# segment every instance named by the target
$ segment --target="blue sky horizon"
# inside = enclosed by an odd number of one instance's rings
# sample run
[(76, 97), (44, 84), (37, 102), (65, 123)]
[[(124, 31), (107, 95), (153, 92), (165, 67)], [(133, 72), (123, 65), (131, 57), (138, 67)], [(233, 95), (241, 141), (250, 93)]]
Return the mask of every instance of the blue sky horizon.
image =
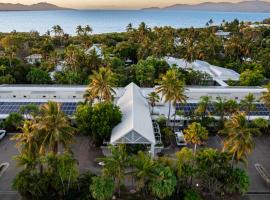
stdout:
[[(77, 9), (138, 9), (150, 7), (164, 7), (169, 6), (175, 4), (193, 4), (205, 2), (232, 2), (236, 3), (242, 0), (165, 0), (167, 1), (161, 0), (127, 0), (129, 1), (123, 0), (97, 0), (99, 1), (93, 0), (39, 0), (4, 0), (2, 1), (0, 0), (1, 3), (19, 3), (28, 5), (37, 3), (41, 2), (45, 2), (54, 4), (58, 6)], [(266, 0), (264, 1), (268, 1), (270, 0)]]

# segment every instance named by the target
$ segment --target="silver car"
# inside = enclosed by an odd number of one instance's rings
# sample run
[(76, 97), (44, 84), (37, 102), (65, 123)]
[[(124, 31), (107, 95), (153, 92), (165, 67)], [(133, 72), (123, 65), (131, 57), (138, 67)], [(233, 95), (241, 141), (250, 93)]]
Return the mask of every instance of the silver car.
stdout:
[(6, 131), (4, 130), (0, 130), (0, 140), (2, 140), (6, 135)]

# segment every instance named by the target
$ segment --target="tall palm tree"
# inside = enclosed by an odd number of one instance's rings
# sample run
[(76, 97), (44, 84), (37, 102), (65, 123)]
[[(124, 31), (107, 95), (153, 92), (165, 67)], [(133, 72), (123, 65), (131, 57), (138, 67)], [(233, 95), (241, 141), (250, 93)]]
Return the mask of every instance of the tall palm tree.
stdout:
[(155, 107), (157, 102), (159, 102), (160, 98), (158, 94), (155, 92), (150, 92), (152, 93), (148, 94), (148, 98), (147, 96), (148, 101), (151, 106), (152, 110), (151, 108), (151, 113), (153, 116), (154, 111), (154, 107)]
[[(182, 84), (182, 81), (179, 79), (179, 75), (177, 70), (175, 69), (171, 69), (167, 71), (165, 75), (164, 74), (158, 82), (159, 86), (156, 88), (156, 92), (161, 94), (164, 99), (164, 101), (169, 103), (169, 108), (167, 120), (168, 120), (168, 125), (170, 121), (171, 109), (172, 102), (174, 101), (175, 94), (179, 88), (178, 86)], [(179, 83), (180, 81), (181, 83)]]
[(127, 167), (129, 162), (129, 158), (124, 145), (120, 145), (116, 147), (111, 146), (109, 147), (111, 151), (111, 156), (110, 156), (103, 158), (97, 160), (104, 162), (103, 175), (109, 177), (114, 177), (116, 183), (119, 197), (120, 195), (120, 187), (123, 180), (125, 176), (125, 171)]
[(83, 29), (81, 25), (80, 25), (79, 24), (76, 28), (76, 32), (79, 37), (82, 33), (83, 31)]
[(205, 139), (206, 141), (208, 137), (208, 133), (207, 129), (200, 125), (202, 124), (194, 122), (188, 126), (187, 129), (184, 130), (185, 136), (184, 134), (185, 139), (188, 143), (192, 143), (194, 145), (194, 149), (193, 150), (194, 154), (196, 154), (197, 146), (202, 144)]
[(225, 112), (226, 99), (224, 99), (220, 97), (218, 97), (217, 100), (214, 105), (215, 107), (215, 112), (218, 116), (219, 114), (220, 120), (220, 121), (223, 125), (224, 120)]
[(201, 120), (203, 121), (203, 120), (209, 112), (208, 109), (209, 105), (211, 102), (211, 97), (209, 96), (203, 96), (199, 98), (201, 99), (200, 100), (197, 108), (195, 111), (195, 113), (201, 116)]
[(139, 191), (141, 191), (143, 192), (143, 196), (145, 197), (147, 192), (147, 186), (150, 180), (155, 177), (153, 170), (155, 168), (156, 164), (154, 160), (153, 159), (152, 160), (150, 155), (140, 151), (137, 155), (133, 157), (132, 161), (132, 165), (136, 168), (135, 169), (132, 173), (132, 174), (135, 178), (138, 192)]
[(6, 66), (4, 65), (0, 65), (0, 71), (2, 72), (2, 76), (5, 76)]
[(262, 93), (262, 97), (261, 95), (260, 99), (265, 105), (268, 109), (269, 113), (269, 122), (270, 120), (270, 82), (266, 87), (267, 91), (263, 92)]
[(239, 110), (239, 105), (237, 101), (232, 99), (231, 99), (227, 101), (226, 100), (225, 107), (226, 115), (230, 118), (233, 114)]
[(22, 166), (26, 166), (26, 168), (30, 168), (32, 169), (37, 165), (37, 161), (39, 154), (42, 149), (42, 144), (40, 140), (38, 138), (38, 131), (35, 127), (35, 122), (33, 121), (25, 121), (23, 126), (21, 129), (22, 132), (12, 137), (11, 140), (15, 140), (17, 141), (16, 146), (21, 153), (20, 155), (15, 158), (18, 162), (18, 165)]
[(226, 151), (232, 154), (232, 163), (235, 161), (242, 161), (245, 163), (247, 162), (247, 158), (248, 154), (250, 154), (254, 148), (255, 145), (253, 139), (253, 133), (257, 132), (259, 130), (252, 128), (250, 128), (247, 121), (245, 113), (242, 112), (234, 113), (230, 120), (225, 123), (225, 127), (224, 132), (228, 134), (224, 141), (223, 151)]
[(113, 88), (114, 82), (114, 75), (112, 71), (109, 68), (101, 67), (97, 73), (97, 71), (93, 71), (93, 75), (90, 76), (90, 83), (87, 89), (91, 91), (93, 96), (98, 97), (100, 102), (103, 100), (108, 101), (110, 101), (112, 98), (112, 94), (115, 94), (115, 92)]
[(12, 67), (12, 60), (14, 57), (16, 53), (17, 48), (15, 48), (17, 47), (13, 45), (13, 46), (6, 48), (5, 49), (5, 56), (7, 56), (9, 60), (9, 67)]
[(68, 149), (68, 145), (73, 141), (74, 134), (74, 130), (70, 125), (70, 123), (68, 119), (65, 115), (61, 110), (61, 106), (60, 103), (54, 102), (49, 101), (48, 103), (41, 105), (40, 110), (40, 116), (38, 116), (36, 127), (40, 130), (40, 137), (44, 146), (48, 148), (48, 150), (54, 152), (52, 153), (57, 154), (59, 150), (59, 144), (62, 144), (65, 149)]
[(244, 97), (245, 98), (241, 100), (240, 105), (241, 109), (245, 111), (245, 112), (248, 117), (248, 122), (250, 119), (250, 113), (255, 110), (256, 110), (256, 105), (254, 103), (256, 99), (254, 95), (250, 93), (248, 95)]
[(176, 106), (178, 103), (181, 104), (185, 104), (188, 97), (184, 94), (185, 92), (185, 85), (183, 81), (177, 81), (175, 84), (175, 92), (173, 96), (173, 104), (175, 109), (174, 116), (173, 129), (174, 131), (177, 112)]

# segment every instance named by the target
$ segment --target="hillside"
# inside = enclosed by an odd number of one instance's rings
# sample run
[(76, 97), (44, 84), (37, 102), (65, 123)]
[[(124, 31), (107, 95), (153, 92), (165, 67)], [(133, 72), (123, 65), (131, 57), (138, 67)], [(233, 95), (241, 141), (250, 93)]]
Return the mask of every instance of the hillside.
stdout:
[[(270, 2), (262, 1), (243, 1), (238, 3), (222, 2), (218, 3), (206, 2), (203, 3), (190, 5), (191, 4), (177, 4), (170, 6), (162, 8), (153, 8), (155, 9), (174, 10), (189, 10), (208, 11), (215, 11), (234, 12), (270, 12)], [(148, 9), (154, 9), (152, 8), (145, 8)]]
[(57, 6), (56, 5), (44, 2), (39, 3), (30, 5), (17, 4), (5, 3), (0, 3), (0, 11), (34, 11), (57, 10), (65, 10), (69, 8), (65, 8)]

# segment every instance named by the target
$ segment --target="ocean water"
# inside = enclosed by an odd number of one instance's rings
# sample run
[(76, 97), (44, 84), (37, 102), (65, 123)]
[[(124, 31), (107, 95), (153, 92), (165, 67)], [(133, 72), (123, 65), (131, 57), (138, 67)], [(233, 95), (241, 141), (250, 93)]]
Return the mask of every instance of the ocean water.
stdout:
[(222, 20), (231, 21), (236, 18), (240, 20), (253, 22), (262, 20), (270, 17), (270, 13), (254, 13), (232, 12), (217, 12), (195, 11), (160, 10), (68, 10), (64, 11), (22, 11), (0, 12), (0, 32), (9, 32), (14, 30), (19, 31), (29, 31), (33, 30), (38, 31), (43, 34), (53, 26), (56, 25), (60, 25), (66, 33), (75, 34), (75, 30), (78, 25), (90, 25), (93, 29), (93, 33), (98, 33), (119, 32), (124, 31), (128, 23), (132, 23), (135, 28), (137, 26), (143, 21), (151, 27), (158, 26), (171, 26), (176, 28), (191, 27), (204, 27), (207, 21), (213, 19), (215, 24), (220, 24)]

